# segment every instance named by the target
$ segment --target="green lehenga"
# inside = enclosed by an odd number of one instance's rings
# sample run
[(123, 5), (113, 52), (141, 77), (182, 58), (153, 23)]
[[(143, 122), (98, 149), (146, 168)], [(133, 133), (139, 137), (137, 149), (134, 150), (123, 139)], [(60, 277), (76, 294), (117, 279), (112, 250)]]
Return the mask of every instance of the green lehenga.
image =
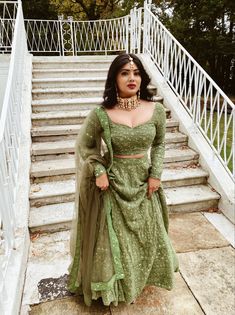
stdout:
[[(88, 294), (83, 287), (82, 272), (86, 266), (87, 260), (83, 256), (81, 248), (86, 249), (86, 240), (80, 241), (83, 237), (82, 219), (79, 213), (79, 208), (87, 210), (85, 206), (79, 203), (80, 199), (78, 190), (81, 186), (77, 186), (75, 208), (77, 215), (71, 240), (71, 254), (73, 259), (69, 269), (69, 276), (68, 289), (72, 292), (78, 292), (84, 295), (85, 304), (90, 305), (92, 299), (102, 298), (104, 305), (108, 305), (112, 302), (115, 306), (121, 301), (128, 303), (132, 302), (141, 292), (146, 285), (153, 285), (171, 290), (174, 282), (174, 272), (179, 270), (179, 262), (168, 235), (168, 215), (164, 192), (161, 185), (158, 191), (153, 194), (151, 198), (147, 198), (147, 177), (161, 178), (165, 144), (165, 110), (161, 104), (156, 103), (152, 118), (145, 123), (133, 128), (120, 124), (113, 123), (109, 118), (103, 107), (95, 108), (87, 117), (77, 141), (76, 152), (86, 161), (92, 154), (99, 157), (101, 148), (100, 140), (103, 139), (106, 144), (107, 151), (104, 155), (104, 160), (93, 160), (91, 164), (94, 178), (107, 171), (110, 185), (107, 191), (97, 193), (102, 200), (95, 225), (94, 246), (91, 252), (90, 277)], [(144, 157), (140, 158), (124, 159), (113, 157), (113, 154), (136, 154), (144, 152)], [(80, 180), (81, 185), (87, 176), (83, 176)], [(147, 152), (151, 146), (150, 161)], [(79, 167), (78, 161), (75, 166)]]

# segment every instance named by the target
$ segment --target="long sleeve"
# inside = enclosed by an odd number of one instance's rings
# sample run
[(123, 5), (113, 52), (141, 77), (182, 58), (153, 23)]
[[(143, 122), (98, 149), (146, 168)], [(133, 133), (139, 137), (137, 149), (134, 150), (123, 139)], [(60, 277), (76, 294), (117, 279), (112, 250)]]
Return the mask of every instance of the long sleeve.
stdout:
[(154, 140), (152, 144), (150, 156), (151, 158), (151, 166), (149, 176), (153, 178), (161, 178), (161, 176), (163, 169), (163, 165), (165, 150), (165, 143), (166, 121), (166, 115), (164, 106), (161, 104), (156, 104), (156, 106), (158, 106), (156, 113), (155, 126), (156, 124), (156, 134)]
[[(95, 112), (95, 110), (92, 110), (86, 118), (79, 132), (79, 135), (77, 139), (76, 146), (76, 154), (79, 154), (82, 159), (82, 160), (86, 160), (90, 155), (101, 155), (101, 138), (102, 128), (99, 123), (98, 118)], [(103, 164), (102, 164), (98, 162), (94, 162), (94, 175), (97, 177), (106, 172), (106, 169)]]

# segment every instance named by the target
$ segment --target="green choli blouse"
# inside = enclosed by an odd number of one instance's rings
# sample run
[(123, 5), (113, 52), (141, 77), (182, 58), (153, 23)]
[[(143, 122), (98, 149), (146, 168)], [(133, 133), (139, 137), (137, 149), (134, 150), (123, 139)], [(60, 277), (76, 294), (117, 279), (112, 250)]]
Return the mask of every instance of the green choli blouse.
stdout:
[[(99, 153), (101, 146), (101, 140), (102, 138), (108, 147), (110, 153), (112, 150), (112, 154), (125, 155), (130, 155), (146, 153), (150, 149), (151, 166), (149, 176), (153, 178), (161, 178), (162, 173), (165, 147), (166, 114), (162, 103), (156, 103), (152, 117), (146, 122), (136, 126), (133, 128), (123, 124), (115, 123), (110, 119), (103, 106), (96, 108), (90, 112), (87, 118), (87, 124), (86, 133), (83, 137), (83, 140), (86, 145), (86, 151), (81, 151), (82, 154), (90, 154), (91, 152)], [(103, 165), (97, 162), (95, 165), (95, 176), (97, 177), (108, 171)], [(109, 130), (110, 134), (105, 136), (106, 131)], [(111, 143), (107, 143), (106, 139), (111, 140)], [(85, 159), (86, 155), (81, 157)], [(95, 116), (99, 116), (98, 120)], [(107, 128), (107, 124), (109, 124), (109, 128)], [(111, 165), (109, 165), (110, 170)]]

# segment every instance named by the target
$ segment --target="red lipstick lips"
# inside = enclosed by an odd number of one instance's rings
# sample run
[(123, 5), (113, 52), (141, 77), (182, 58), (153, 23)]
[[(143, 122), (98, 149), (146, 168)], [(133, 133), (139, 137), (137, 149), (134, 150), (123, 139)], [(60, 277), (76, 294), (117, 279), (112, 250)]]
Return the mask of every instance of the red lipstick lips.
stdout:
[(127, 86), (132, 89), (136, 87), (136, 85), (134, 84), (128, 84)]

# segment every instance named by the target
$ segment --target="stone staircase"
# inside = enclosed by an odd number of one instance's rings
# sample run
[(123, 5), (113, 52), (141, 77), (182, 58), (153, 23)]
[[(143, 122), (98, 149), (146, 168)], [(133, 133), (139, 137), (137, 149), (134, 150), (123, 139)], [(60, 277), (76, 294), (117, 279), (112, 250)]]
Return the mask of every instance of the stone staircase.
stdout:
[[(32, 189), (30, 196), (30, 202), (31, 206), (29, 226), (32, 232), (36, 230), (48, 232), (68, 228), (72, 214), (75, 185), (74, 180), (75, 167), (74, 160), (74, 148), (76, 136), (84, 119), (92, 108), (101, 102), (104, 85), (108, 67), (113, 57), (94, 61), (91, 57), (78, 61), (69, 60), (61, 62), (60, 58), (35, 58), (33, 63), (32, 118), (32, 165), (31, 169)], [(182, 211), (198, 211), (217, 206), (219, 195), (207, 185), (207, 173), (198, 164), (199, 154), (187, 146), (187, 136), (179, 132), (179, 123), (170, 118), (170, 113), (166, 108), (167, 116), (166, 151), (162, 179), (171, 212)], [(158, 101), (162, 101), (162, 97), (157, 96)]]
[[(31, 249), (31, 256), (33, 251), (37, 253), (34, 256), (34, 266), (38, 266), (41, 251), (50, 252), (53, 240), (59, 239), (60, 247), (59, 251), (63, 257), (63, 265), (59, 269), (62, 276), (68, 264), (68, 244), (69, 232), (73, 210), (73, 206), (75, 187), (74, 147), (76, 136), (84, 119), (92, 108), (101, 102), (103, 89), (108, 68), (113, 56), (87, 57), (83, 56), (76, 59), (56, 57), (33, 57), (32, 107), (32, 153), (30, 207), (29, 226), (32, 240), (38, 239), (42, 234), (46, 241), (36, 248)], [(207, 182), (208, 173), (199, 166), (199, 154), (187, 146), (187, 135), (181, 133), (179, 129), (179, 122), (172, 119), (170, 111), (166, 108), (167, 116), (166, 149), (162, 179), (170, 212), (184, 213), (206, 211), (211, 208), (217, 207), (220, 196)], [(36, 276), (36, 280), (26, 280), (26, 284), (35, 286), (38, 281), (44, 278), (50, 277), (50, 272)], [(25, 304), (40, 303), (40, 297), (34, 298), (25, 292)], [(163, 102), (162, 96), (156, 95), (156, 100)]]

